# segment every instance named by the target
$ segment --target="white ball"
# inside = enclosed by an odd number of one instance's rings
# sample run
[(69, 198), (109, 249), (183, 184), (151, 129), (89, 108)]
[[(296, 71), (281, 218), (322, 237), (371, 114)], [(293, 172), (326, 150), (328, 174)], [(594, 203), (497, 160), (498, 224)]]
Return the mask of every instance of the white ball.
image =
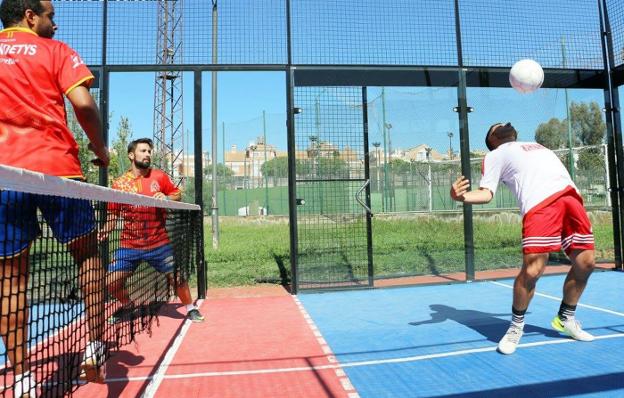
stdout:
[(544, 72), (540, 64), (533, 60), (529, 59), (522, 59), (514, 64), (510, 71), (509, 80), (512, 87), (521, 93), (530, 93), (540, 88), (544, 80)]

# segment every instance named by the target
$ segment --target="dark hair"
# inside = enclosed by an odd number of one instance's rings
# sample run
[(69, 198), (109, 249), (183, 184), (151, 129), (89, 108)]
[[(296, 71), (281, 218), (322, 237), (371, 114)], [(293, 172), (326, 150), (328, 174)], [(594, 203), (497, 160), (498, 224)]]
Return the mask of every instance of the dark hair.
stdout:
[(494, 150), (488, 139), (492, 135), (496, 135), (496, 137), (506, 142), (515, 140), (517, 137), (517, 132), (513, 126), (509, 122), (505, 124), (501, 123), (496, 123), (491, 126), (488, 130), (485, 137), (485, 143), (487, 147), (490, 151)]
[(40, 0), (2, 0), (0, 7), (0, 19), (5, 29), (16, 25), (24, 19), (26, 10), (30, 9), (38, 15), (40, 15), (44, 12), (44, 8)]
[(139, 144), (148, 144), (151, 150), (152, 148), (153, 150), (153, 142), (151, 139), (147, 138), (141, 138), (134, 140), (128, 144), (128, 153), (133, 153), (138, 145)]

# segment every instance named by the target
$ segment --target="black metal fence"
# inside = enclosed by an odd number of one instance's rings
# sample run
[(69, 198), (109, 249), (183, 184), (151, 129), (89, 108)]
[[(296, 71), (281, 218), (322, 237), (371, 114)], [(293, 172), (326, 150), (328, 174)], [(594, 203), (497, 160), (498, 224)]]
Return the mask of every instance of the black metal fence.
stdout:
[[(613, 243), (603, 256), (621, 266), (622, 248), (620, 229), (624, 219), (621, 209), (624, 179), (622, 167), (621, 126), (617, 85), (624, 84), (624, 3), (619, 0), (520, 0), (512, 2), (493, 0), (365, 0), (355, 2), (344, 0), (176, 0), (178, 18), (168, 22), (179, 24), (171, 51), (181, 52), (172, 64), (158, 63), (158, 48), (167, 47), (163, 40), (160, 1), (80, 1), (56, 0), (57, 38), (73, 46), (99, 76), (99, 91), (104, 117), (108, 120), (109, 79), (110, 73), (165, 70), (195, 72), (195, 90), (201, 90), (201, 72), (272, 71), (284, 73), (286, 82), (284, 122), (288, 122), (289, 158), (296, 158), (299, 144), (295, 139), (295, 86), (416, 86), (453, 88), (458, 130), (455, 134), (456, 162), (452, 168), (456, 172), (477, 172), (471, 164), (472, 141), (468, 131), (471, 93), (466, 94), (466, 87), (508, 87), (507, 74), (510, 66), (520, 58), (533, 58), (546, 69), (545, 87), (564, 89), (581, 88), (604, 91), (606, 123), (604, 175), (585, 177), (594, 202), (612, 215)], [(232, 186), (232, 192), (221, 190), (221, 198), (230, 208), (226, 214), (247, 215), (251, 206), (260, 213), (277, 209), (283, 214), (290, 212), (291, 222), (296, 222), (295, 160), (289, 165), (289, 176), (277, 176), (269, 179), (255, 171), (221, 181)], [(405, 200), (404, 211), (426, 207), (447, 209), (447, 203), (437, 203), (425, 189), (431, 190), (435, 181), (441, 187), (449, 182), (441, 174), (429, 177), (421, 164), (413, 164), (417, 171), (393, 174), (390, 179), (394, 194), (399, 187)], [(373, 211), (398, 203), (387, 193), (388, 169), (372, 160), (370, 170)], [(474, 257), (469, 253), (474, 230), (471, 209), (463, 214), (465, 240), (452, 250), (467, 252), (461, 262), (469, 275), (474, 272)], [(202, 148), (202, 126), (210, 116), (201, 114), (201, 96), (194, 95), (196, 159)], [(291, 227), (291, 263), (296, 274), (297, 227)], [(197, 204), (208, 205), (201, 183), (194, 185)], [(396, 274), (430, 272), (417, 267), (401, 268)], [(195, 176), (204, 174), (202, 162), (195, 162)], [(213, 18), (216, 13), (217, 33), (213, 38)], [(310, 143), (307, 136), (306, 147), (321, 146), (322, 142)], [(288, 189), (273, 189), (288, 181)], [(608, 76), (616, 90), (609, 90)], [(310, 132), (318, 128), (312, 119)]]

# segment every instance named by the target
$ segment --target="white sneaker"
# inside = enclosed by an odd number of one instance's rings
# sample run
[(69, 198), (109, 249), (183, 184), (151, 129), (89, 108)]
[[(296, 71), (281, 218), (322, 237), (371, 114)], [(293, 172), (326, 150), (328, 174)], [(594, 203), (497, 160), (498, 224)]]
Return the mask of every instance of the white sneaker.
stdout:
[(523, 334), (523, 327), (512, 323), (506, 333), (500, 341), (498, 345), (498, 351), (504, 354), (508, 355), (514, 353), (519, 342)]
[(36, 398), (36, 382), (31, 376), (30, 370), (21, 374), (15, 375), (14, 392), (14, 398)]
[(551, 322), (551, 326), (556, 330), (571, 337), (576, 340), (588, 342), (593, 341), (595, 337), (582, 329), (580, 322), (573, 318), (562, 321), (559, 316), (555, 316)]

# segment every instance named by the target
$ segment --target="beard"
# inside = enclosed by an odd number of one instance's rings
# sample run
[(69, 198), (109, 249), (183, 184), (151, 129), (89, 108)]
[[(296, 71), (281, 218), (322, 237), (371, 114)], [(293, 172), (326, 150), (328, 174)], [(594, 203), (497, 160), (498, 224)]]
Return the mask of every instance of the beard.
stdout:
[(146, 160), (140, 161), (135, 160), (134, 163), (135, 166), (140, 169), (149, 169), (151, 165), (151, 160), (147, 159)]

